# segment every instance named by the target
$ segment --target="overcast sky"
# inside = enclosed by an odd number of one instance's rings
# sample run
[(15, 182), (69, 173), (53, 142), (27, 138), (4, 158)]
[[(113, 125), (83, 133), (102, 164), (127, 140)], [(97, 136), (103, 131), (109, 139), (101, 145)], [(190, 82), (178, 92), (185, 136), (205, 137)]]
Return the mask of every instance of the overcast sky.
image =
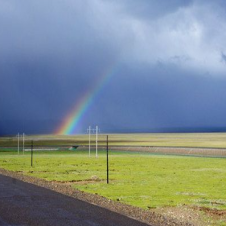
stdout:
[(23, 133), (32, 134), (45, 133), (53, 133), (59, 126), (70, 111), (89, 90), (91, 90), (103, 72), (112, 68), (114, 72), (109, 80), (95, 97), (92, 103), (81, 119), (76, 132), (85, 133), (88, 126), (99, 125), (103, 132), (157, 132), (180, 131), (226, 131), (226, 1), (219, 0), (97, 0), (0, 0), (0, 135)]

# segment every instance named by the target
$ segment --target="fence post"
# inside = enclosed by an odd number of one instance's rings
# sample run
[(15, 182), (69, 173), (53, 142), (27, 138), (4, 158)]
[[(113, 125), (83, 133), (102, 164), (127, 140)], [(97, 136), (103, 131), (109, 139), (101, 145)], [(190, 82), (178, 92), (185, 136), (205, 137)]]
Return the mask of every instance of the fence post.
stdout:
[(31, 142), (31, 167), (33, 167), (33, 139)]
[(17, 134), (18, 138), (18, 156), (19, 154), (20, 143), (19, 136), (20, 136), (18, 132), (18, 136)]
[(107, 136), (107, 184), (109, 184), (109, 165), (108, 152), (108, 134)]

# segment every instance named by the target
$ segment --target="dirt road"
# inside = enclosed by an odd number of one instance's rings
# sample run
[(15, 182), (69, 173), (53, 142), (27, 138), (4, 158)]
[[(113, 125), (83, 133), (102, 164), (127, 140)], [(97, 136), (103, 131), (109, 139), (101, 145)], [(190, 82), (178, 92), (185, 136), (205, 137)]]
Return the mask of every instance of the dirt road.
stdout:
[[(128, 153), (131, 152), (149, 153), (154, 154), (175, 155), (195, 156), (208, 157), (226, 157), (226, 149), (220, 148), (209, 148), (181, 147), (160, 147), (140, 146), (112, 146), (111, 148), (110, 146), (110, 151), (124, 151)], [(88, 146), (80, 146), (76, 149), (79, 150), (83, 150), (87, 151), (88, 150)], [(106, 147), (101, 147), (100, 145), (99, 150), (106, 150)], [(91, 150), (95, 152), (96, 148), (92, 146)]]
[(27, 225), (38, 226), (46, 225), (57, 226), (65, 225), (70, 226), (70, 225), (83, 226), (129, 226), (141, 226), (145, 224), (135, 220), (111, 211), (88, 203), (62, 194), (56, 192), (51, 190), (18, 180), (14, 178), (8, 177), (0, 174), (0, 226), (23, 226)]

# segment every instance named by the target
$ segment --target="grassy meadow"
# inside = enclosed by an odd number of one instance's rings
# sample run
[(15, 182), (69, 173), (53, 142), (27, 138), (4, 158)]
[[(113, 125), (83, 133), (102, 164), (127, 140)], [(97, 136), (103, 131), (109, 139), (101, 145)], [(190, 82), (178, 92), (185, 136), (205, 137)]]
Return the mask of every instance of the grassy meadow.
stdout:
[[(88, 156), (88, 135), (64, 136), (47, 135), (37, 136), (25, 136), (25, 153), (23, 156), (22, 147), (22, 138), (20, 138), (20, 155), (17, 151), (18, 139), (16, 136), (10, 137), (0, 137), (0, 167), (9, 170), (44, 179), (50, 181), (55, 181), (68, 184), (77, 189), (87, 192), (100, 195), (108, 198), (117, 201), (146, 209), (155, 209), (155, 211), (162, 211), (162, 207), (177, 209), (187, 205), (194, 207), (204, 207), (213, 210), (223, 211), (223, 215), (218, 215), (211, 216), (203, 215), (205, 219), (212, 219), (212, 225), (226, 226), (225, 214), (226, 208), (226, 158), (215, 158), (172, 155), (162, 155), (156, 152), (153, 154), (146, 152), (132, 151), (122, 151), (110, 150), (109, 155), (109, 169), (110, 183), (106, 184), (106, 152), (103, 148), (99, 153), (98, 158), (95, 158), (95, 152), (91, 149), (91, 157)], [(195, 147), (218, 148), (226, 148), (226, 133), (194, 133), (182, 134), (109, 134), (109, 147), (138, 146), (138, 151), (140, 146), (167, 147)], [(34, 156), (33, 167), (31, 167), (30, 149), (32, 139), (34, 142)], [(98, 144), (103, 147), (106, 147), (106, 135), (100, 135)], [(72, 146), (83, 146), (78, 150), (68, 150)], [(95, 146), (95, 135), (92, 135), (91, 145)]]
[(12, 152), (0, 151), (0, 168), (15, 171), (51, 181), (70, 182), (72, 186), (86, 192), (98, 194), (110, 199), (147, 209), (159, 207), (176, 206), (185, 204), (199, 206), (221, 209), (226, 209), (226, 178), (226, 159), (222, 158), (181, 157), (180, 156), (154, 155), (146, 153), (110, 152), (109, 157), (109, 168), (110, 184), (106, 184), (106, 153), (101, 151), (96, 159), (94, 153), (88, 158), (88, 151), (64, 151), (34, 152), (34, 164), (32, 168), (30, 165), (30, 152), (18, 155), (16, 151)]

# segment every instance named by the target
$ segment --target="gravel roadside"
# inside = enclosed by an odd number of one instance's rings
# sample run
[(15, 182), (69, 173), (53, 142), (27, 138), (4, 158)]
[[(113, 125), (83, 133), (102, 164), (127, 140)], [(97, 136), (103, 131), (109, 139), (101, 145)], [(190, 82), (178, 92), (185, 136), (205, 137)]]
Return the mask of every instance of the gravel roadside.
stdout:
[(162, 226), (190, 226), (195, 225), (189, 222), (178, 220), (169, 216), (169, 217), (163, 215), (150, 210), (144, 210), (140, 208), (131, 206), (107, 199), (98, 195), (91, 194), (80, 191), (73, 188), (69, 185), (55, 182), (51, 182), (29, 176), (24, 175), (20, 173), (13, 172), (2, 169), (0, 169), (0, 174), (10, 177), (14, 179), (18, 180), (42, 187), (56, 192), (64, 195), (69, 196), (74, 198), (94, 205), (128, 217), (132, 219), (136, 219), (137, 221), (142, 222), (149, 225)]

